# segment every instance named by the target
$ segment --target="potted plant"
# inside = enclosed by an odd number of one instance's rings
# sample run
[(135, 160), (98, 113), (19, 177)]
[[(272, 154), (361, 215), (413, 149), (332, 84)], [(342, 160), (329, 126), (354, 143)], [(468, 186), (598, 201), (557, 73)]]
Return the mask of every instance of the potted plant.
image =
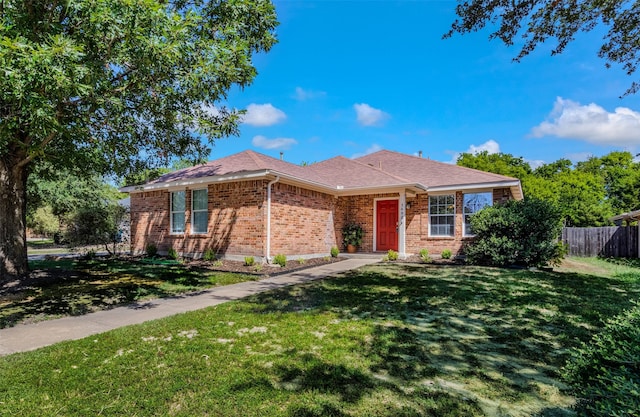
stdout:
[(349, 223), (344, 226), (342, 230), (343, 242), (347, 249), (347, 253), (355, 253), (357, 249), (362, 243), (363, 231), (362, 227), (358, 224), (354, 223)]

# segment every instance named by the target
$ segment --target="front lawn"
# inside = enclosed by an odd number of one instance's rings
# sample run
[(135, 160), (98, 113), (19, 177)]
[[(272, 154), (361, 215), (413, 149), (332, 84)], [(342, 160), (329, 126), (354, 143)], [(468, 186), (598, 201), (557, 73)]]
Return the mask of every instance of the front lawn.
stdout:
[(258, 279), (255, 275), (239, 274), (191, 268), (177, 261), (165, 260), (138, 260), (97, 258), (93, 260), (71, 259), (60, 259), (48, 261), (30, 261), (32, 273), (27, 281), (17, 282), (15, 287), (10, 285), (0, 288), (0, 328), (12, 326), (18, 323), (25, 323), (71, 315), (79, 315), (141, 300), (172, 296), (216, 286)]
[(631, 306), (640, 294), (640, 269), (632, 266), (602, 275), (568, 272), (548, 272), (407, 264), (383, 264), (362, 268), (337, 278), (272, 291), (235, 302), (53, 346), (32, 352), (0, 358), (0, 415), (42, 416), (47, 415), (83, 416), (88, 415), (279, 416), (571, 416), (573, 400), (558, 377), (570, 350), (602, 327), (602, 321)]

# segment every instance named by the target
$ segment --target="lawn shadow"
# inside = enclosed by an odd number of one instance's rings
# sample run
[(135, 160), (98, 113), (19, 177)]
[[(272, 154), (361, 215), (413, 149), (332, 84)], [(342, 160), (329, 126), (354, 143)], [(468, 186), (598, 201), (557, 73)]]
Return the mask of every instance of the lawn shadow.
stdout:
[(371, 338), (363, 343), (363, 354), (372, 364), (370, 371), (403, 385), (428, 384), (439, 390), (478, 401), (487, 414), (499, 413), (505, 408), (525, 416), (539, 411), (541, 416), (568, 415), (573, 400), (566, 392), (566, 386), (559, 380), (559, 369), (564, 365), (570, 349), (591, 338), (607, 319), (630, 307), (640, 293), (638, 284), (622, 278), (606, 278), (583, 274), (471, 267), (448, 267), (428, 265), (396, 264), (370, 266), (321, 282), (276, 290), (252, 297), (256, 312), (271, 313), (330, 312), (345, 320), (366, 320), (374, 325)]

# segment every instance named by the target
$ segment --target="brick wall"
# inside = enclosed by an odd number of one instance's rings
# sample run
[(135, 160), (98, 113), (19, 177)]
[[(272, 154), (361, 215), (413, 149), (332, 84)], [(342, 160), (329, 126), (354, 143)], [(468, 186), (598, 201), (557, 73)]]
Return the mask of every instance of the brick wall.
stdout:
[[(207, 235), (190, 235), (191, 211), (191, 189), (186, 188), (186, 233), (175, 235), (169, 234), (169, 191), (155, 191), (131, 194), (131, 243), (134, 253), (144, 252), (147, 243), (155, 243), (163, 254), (171, 247), (184, 254), (201, 254), (209, 248), (220, 255), (249, 256), (263, 256), (266, 249), (266, 217), (267, 180), (257, 180), (217, 184), (209, 184), (208, 189), (209, 222)], [(389, 198), (399, 198), (398, 193), (379, 194), (360, 196), (338, 197), (282, 183), (275, 183), (272, 189), (271, 255), (282, 253), (288, 256), (320, 254), (328, 254), (334, 244), (344, 251), (341, 230), (346, 223), (355, 222), (363, 226), (364, 236), (359, 252), (372, 252), (374, 236), (374, 203), (376, 199)], [(424, 247), (432, 254), (438, 254), (445, 249), (450, 249), (454, 254), (461, 253), (465, 244), (472, 239), (463, 237), (462, 192), (458, 191), (455, 195), (456, 207), (454, 237), (429, 237), (429, 203), (428, 194), (420, 194), (406, 199), (410, 206), (407, 210), (406, 249), (408, 254), (417, 253)], [(493, 190), (494, 205), (508, 200), (512, 197), (509, 188)]]
[(169, 234), (170, 223), (169, 216), (170, 193), (166, 191), (155, 191), (131, 194), (131, 246), (134, 253), (143, 252), (148, 243), (154, 243), (162, 254), (172, 247), (182, 254), (201, 254), (209, 248), (219, 255), (263, 256), (266, 240), (264, 234), (266, 215), (266, 180), (213, 184), (208, 185), (208, 233), (204, 235), (191, 235), (191, 188), (186, 188), (186, 225), (185, 234)]
[(281, 253), (289, 256), (294, 255), (329, 254), (332, 246), (337, 245), (337, 237), (335, 229), (336, 217), (337, 198), (331, 195), (277, 182), (272, 188), (271, 227), (271, 256)]

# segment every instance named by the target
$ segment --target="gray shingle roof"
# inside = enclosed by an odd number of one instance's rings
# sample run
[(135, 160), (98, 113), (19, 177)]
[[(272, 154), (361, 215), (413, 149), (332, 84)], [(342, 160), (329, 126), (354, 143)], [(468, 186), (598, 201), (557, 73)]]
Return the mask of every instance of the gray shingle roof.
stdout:
[(143, 188), (166, 185), (173, 183), (185, 182), (232, 175), (241, 177), (246, 174), (259, 173), (285, 176), (294, 181), (311, 182), (323, 187), (336, 190), (400, 186), (414, 186), (421, 188), (446, 187), (504, 183), (511, 186), (519, 183), (517, 179), (404, 154), (385, 150), (354, 159), (350, 159), (340, 156), (306, 166), (297, 165), (249, 150), (211, 161), (205, 164), (187, 168), (166, 174), (146, 184)]

